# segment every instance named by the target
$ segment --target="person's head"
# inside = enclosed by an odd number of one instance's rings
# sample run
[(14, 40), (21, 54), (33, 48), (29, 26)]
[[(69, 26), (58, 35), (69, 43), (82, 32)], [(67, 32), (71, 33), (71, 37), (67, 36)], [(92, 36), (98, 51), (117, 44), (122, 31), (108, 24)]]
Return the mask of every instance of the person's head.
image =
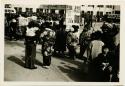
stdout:
[(51, 49), (51, 47), (47, 47), (47, 51), (48, 53)]
[(109, 52), (109, 48), (107, 46), (103, 46), (102, 48), (102, 52), (103, 54), (107, 54)]
[(91, 35), (94, 37), (91, 37), (95, 40), (99, 40), (102, 36), (102, 33), (99, 31), (97, 31)]
[(103, 24), (107, 23), (105, 22), (107, 21), (103, 21)]
[(19, 17), (22, 17), (21, 13), (20, 15), (19, 13)]

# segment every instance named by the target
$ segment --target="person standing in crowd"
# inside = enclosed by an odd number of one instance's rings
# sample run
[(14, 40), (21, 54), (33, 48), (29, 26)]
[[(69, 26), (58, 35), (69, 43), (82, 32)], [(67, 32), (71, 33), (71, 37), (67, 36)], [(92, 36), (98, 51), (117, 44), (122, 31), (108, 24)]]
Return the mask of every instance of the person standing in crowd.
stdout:
[(113, 72), (112, 81), (117, 82), (115, 81), (119, 81), (119, 69), (120, 57), (119, 59), (120, 55), (119, 52), (120, 54), (120, 34), (119, 27), (117, 27), (117, 34), (113, 37), (115, 46), (115, 48), (113, 52), (114, 53), (113, 64), (112, 63), (113, 67), (113, 71), (112, 69)]
[(5, 17), (5, 21), (4, 19), (5, 23), (4, 21), (5, 25), (5, 36), (8, 36), (9, 38), (9, 24), (10, 26), (9, 21), (7, 15)]
[(76, 53), (76, 49), (77, 45), (79, 42), (78, 38), (76, 34), (78, 32), (78, 28), (80, 27), (74, 25), (72, 26), (74, 30), (68, 33), (67, 36), (67, 47), (69, 51), (69, 55), (71, 59), (75, 60), (76, 56), (77, 58)]
[(60, 30), (56, 32), (55, 46), (55, 51), (59, 51), (58, 52), (61, 56), (65, 53), (63, 52), (66, 51), (66, 30), (65, 32), (66, 25), (63, 25), (63, 27), (60, 27)]
[(92, 16), (88, 11), (85, 15), (84, 24), (85, 25), (88, 27), (92, 27)]
[(102, 33), (99, 31), (97, 31), (93, 33), (92, 36), (92, 41), (90, 42), (89, 49), (89, 56), (88, 57), (90, 61), (95, 58), (101, 53), (102, 53), (102, 47), (104, 44), (101, 40)]
[(24, 17), (21, 15), (19, 15), (18, 20), (19, 25), (18, 23), (19, 26), (20, 35), (21, 35), (23, 39), (24, 37), (27, 24), (28, 26), (29, 20), (29, 19)]
[(25, 40), (25, 68), (34, 69), (36, 69), (35, 64), (36, 50), (37, 39), (36, 38), (36, 32), (39, 28), (38, 29), (38, 24), (36, 22), (32, 21), (30, 22), (29, 23), (27, 29), (26, 27)]
[(17, 27), (17, 22), (14, 16), (12, 20), (11, 19), (10, 28), (10, 32), (11, 36), (10, 34), (10, 40), (12, 40), (14, 38), (16, 41), (17, 39), (16, 31)]
[(41, 32), (42, 42), (42, 48), (41, 52), (42, 50), (43, 60), (43, 66), (47, 68), (50, 66), (51, 62), (51, 57), (53, 53), (54, 49), (53, 51), (53, 47), (55, 40), (54, 42), (55, 38), (55, 32), (49, 28), (52, 28), (48, 26), (46, 26), (45, 30), (42, 34)]
[(90, 25), (92, 28), (93, 20), (93, 15), (91, 13), (89, 16)]
[(88, 28), (86, 24), (82, 32), (81, 33), (79, 38), (80, 50), (79, 58), (81, 58), (82, 60), (82, 57), (86, 63), (87, 59), (88, 58), (83, 58), (84, 52), (85, 54), (86, 49), (88, 52), (88, 48), (91, 40), (91, 34), (93, 33), (92, 29)]
[(117, 32), (117, 28), (115, 27), (116, 26), (110, 23), (105, 23), (105, 21), (101, 28), (103, 33), (102, 36), (102, 40), (105, 44), (110, 50), (114, 50), (115, 46), (114, 43), (113, 38), (116, 34)]
[(103, 46), (102, 49), (102, 53), (101, 53), (96, 57), (98, 58), (93, 59), (92, 63), (91, 61), (89, 68), (90, 66), (89, 71), (90, 77), (89, 77), (91, 81), (106, 82), (108, 82), (112, 80), (112, 59), (115, 57), (112, 57), (112, 55), (109, 50), (107, 46)]
[(62, 28), (64, 24), (65, 19), (64, 18), (62, 15), (59, 21), (59, 26)]

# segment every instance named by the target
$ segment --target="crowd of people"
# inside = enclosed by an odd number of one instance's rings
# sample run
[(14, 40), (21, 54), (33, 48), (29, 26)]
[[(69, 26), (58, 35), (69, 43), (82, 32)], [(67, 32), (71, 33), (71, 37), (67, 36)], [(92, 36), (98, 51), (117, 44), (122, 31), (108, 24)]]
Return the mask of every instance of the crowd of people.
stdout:
[[(36, 69), (35, 65), (36, 49), (37, 44), (41, 44), (42, 45), (41, 49), (41, 53), (43, 57), (43, 66), (47, 68), (51, 65), (51, 57), (57, 55), (64, 58), (68, 57), (73, 60), (77, 58), (83, 60), (87, 65), (88, 63), (88, 77), (89, 81), (119, 81), (119, 76), (118, 78), (119, 72), (119, 49), (120, 45), (119, 40), (119, 36), (120, 30), (119, 26), (113, 23), (109, 23), (105, 22), (103, 24), (101, 28), (100, 26), (101, 31), (94, 31), (94, 30), (91, 25), (91, 22), (87, 22), (84, 26), (83, 30), (78, 38), (78, 31), (80, 27), (76, 25), (72, 25), (69, 29), (65, 28), (67, 27), (64, 22), (64, 17), (60, 17), (59, 21), (54, 21), (50, 18), (45, 20), (45, 19), (40, 18), (39, 20), (36, 16), (27, 17), (20, 16), (12, 17), (9, 21), (6, 17), (5, 22), (5, 35), (11, 40), (20, 40), (25, 39), (24, 43), (25, 45), (25, 68), (34, 69)], [(78, 48), (79, 46), (80, 48), (80, 52), (77, 52)], [(68, 50), (68, 53), (65, 52)]]

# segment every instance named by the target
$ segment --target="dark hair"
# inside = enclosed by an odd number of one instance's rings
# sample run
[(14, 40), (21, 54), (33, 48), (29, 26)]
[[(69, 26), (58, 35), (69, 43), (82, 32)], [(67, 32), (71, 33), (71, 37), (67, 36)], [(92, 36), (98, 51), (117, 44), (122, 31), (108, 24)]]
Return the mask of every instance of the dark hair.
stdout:
[(96, 32), (92, 34), (92, 38), (96, 40), (100, 39), (102, 37), (102, 33), (100, 31), (96, 31)]
[(34, 27), (39, 27), (39, 24), (35, 21), (30, 21), (28, 24), (28, 26), (29, 28)]
[(77, 32), (79, 28), (80, 27), (76, 25), (72, 25), (72, 26), (74, 29), (73, 33), (74, 32)]

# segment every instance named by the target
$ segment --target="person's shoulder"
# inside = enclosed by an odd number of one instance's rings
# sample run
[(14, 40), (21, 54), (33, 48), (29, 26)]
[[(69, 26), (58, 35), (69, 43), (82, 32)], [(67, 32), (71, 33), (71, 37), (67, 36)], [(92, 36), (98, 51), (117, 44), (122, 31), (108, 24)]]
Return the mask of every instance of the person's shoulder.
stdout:
[(103, 46), (104, 44), (104, 42), (100, 40), (100, 42)]
[(96, 40), (92, 40), (91, 43), (92, 44), (96, 43), (98, 41)]

